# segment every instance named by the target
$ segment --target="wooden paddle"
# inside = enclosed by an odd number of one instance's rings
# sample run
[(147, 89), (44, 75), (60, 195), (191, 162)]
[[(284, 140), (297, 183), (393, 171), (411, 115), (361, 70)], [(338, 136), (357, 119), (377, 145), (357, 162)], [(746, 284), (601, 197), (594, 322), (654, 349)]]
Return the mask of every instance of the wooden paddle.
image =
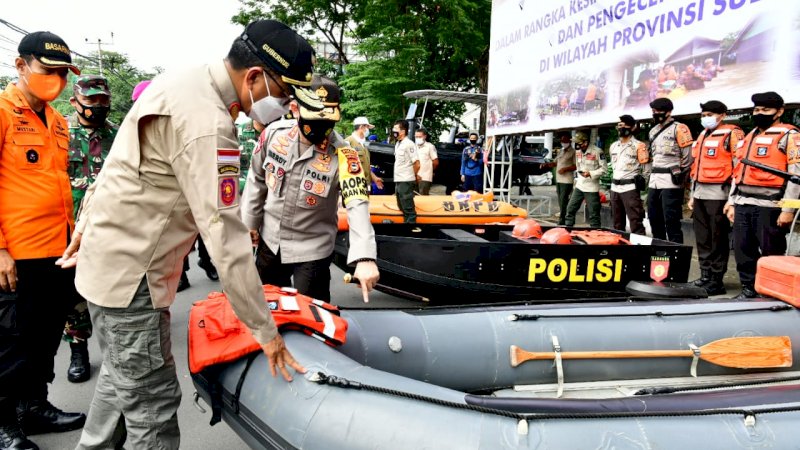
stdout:
[[(765, 337), (739, 337), (727, 338), (714, 341), (699, 348), (699, 358), (710, 363), (725, 367), (744, 368), (761, 368), (792, 367), (792, 355), (791, 342), (789, 336), (767, 336)], [(561, 352), (561, 359), (669, 358), (678, 357), (694, 357), (694, 352), (690, 349), (685, 350), (646, 350)], [(555, 358), (555, 352), (528, 352), (512, 344), (510, 350), (511, 366), (516, 367), (526, 361), (533, 360), (551, 360)]]

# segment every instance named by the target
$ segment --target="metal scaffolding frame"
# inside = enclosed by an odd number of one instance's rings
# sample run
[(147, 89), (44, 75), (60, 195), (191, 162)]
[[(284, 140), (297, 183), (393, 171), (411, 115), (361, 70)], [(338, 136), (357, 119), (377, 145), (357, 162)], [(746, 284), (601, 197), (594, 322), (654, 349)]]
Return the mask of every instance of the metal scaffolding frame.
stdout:
[(496, 200), (506, 202), (510, 202), (511, 198), (513, 162), (513, 155), (514, 149), (520, 147), (524, 139), (524, 135), (498, 135), (489, 138), (489, 152), (486, 169), (484, 172), (484, 193), (493, 193)]

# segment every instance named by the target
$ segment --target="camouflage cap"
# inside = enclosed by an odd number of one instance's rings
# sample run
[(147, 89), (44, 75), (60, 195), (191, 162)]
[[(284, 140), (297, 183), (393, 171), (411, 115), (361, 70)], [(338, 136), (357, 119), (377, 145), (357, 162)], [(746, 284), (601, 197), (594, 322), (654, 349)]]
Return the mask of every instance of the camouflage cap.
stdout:
[(73, 93), (84, 96), (103, 95), (111, 96), (107, 80), (105, 77), (98, 75), (85, 75), (77, 77), (73, 87)]

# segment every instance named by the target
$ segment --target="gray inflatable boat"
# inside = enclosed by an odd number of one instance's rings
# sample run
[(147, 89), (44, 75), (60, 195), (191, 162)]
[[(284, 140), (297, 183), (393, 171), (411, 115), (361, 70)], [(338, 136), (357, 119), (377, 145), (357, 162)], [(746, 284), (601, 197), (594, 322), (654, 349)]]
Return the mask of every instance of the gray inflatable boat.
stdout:
[[(217, 406), (217, 412), (252, 448), (307, 449), (672, 449), (797, 448), (797, 427), (800, 422), (800, 372), (794, 363), (800, 356), (800, 311), (780, 301), (689, 300), (681, 302), (588, 303), (565, 305), (504, 306), (407, 310), (346, 310), (341, 313), (349, 322), (346, 345), (335, 348), (296, 331), (283, 334), (289, 350), (309, 371), (289, 383), (270, 376), (262, 353), (192, 376), (200, 398)], [(784, 344), (795, 343), (792, 349), (759, 348), (759, 337), (778, 336)], [(743, 360), (763, 358), (761, 368), (736, 368), (727, 357)], [(716, 347), (719, 342), (755, 342), (751, 349)], [(524, 362), (522, 350), (512, 351), (512, 347), (546, 354), (543, 358)], [(570, 352), (612, 352), (603, 356), (596, 353), (571, 360)], [(618, 351), (637, 351), (640, 357), (621, 356)], [(671, 356), (652, 351), (681, 351)]]

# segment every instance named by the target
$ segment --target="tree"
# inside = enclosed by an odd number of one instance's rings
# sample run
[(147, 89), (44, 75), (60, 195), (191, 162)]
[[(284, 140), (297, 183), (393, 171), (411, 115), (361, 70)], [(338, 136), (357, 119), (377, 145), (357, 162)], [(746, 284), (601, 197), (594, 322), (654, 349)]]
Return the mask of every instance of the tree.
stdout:
[[(344, 39), (348, 38), (355, 42), (362, 61), (352, 61), (344, 57), (342, 72), (334, 74), (344, 91), (342, 109), (345, 123), (356, 116), (365, 115), (385, 133), (397, 118), (405, 117), (407, 106), (414, 101), (403, 98), (402, 92), (420, 89), (439, 89), (486, 92), (488, 72), (490, 0), (341, 0), (330, 2), (318, 0), (300, 0), (280, 4), (272, 0), (239, 0), (244, 5), (232, 21), (244, 24), (261, 17), (273, 17), (313, 36), (315, 31), (320, 33), (344, 55)], [(457, 119), (464, 110), (464, 104), (429, 102), (426, 111), (425, 125), (432, 136), (437, 136), (448, 120)]]
[[(107, 77), (111, 98), (111, 109), (108, 120), (119, 125), (132, 106), (131, 94), (136, 84), (140, 81), (153, 78), (157, 73), (143, 71), (133, 66), (126, 55), (114, 52), (103, 51), (103, 76)], [(50, 104), (66, 117), (74, 112), (74, 108), (70, 105), (69, 100), (73, 95), (73, 86), (77, 76), (69, 72), (67, 85), (58, 98)], [(83, 75), (100, 74), (96, 51), (87, 57), (77, 56), (72, 60), (81, 70)]]
[(341, 67), (350, 63), (346, 41), (346, 37), (353, 38), (352, 17), (365, 6), (367, 0), (303, 0), (291, 2), (282, 2), (274, 0), (239, 0), (242, 5), (238, 14), (231, 19), (235, 23), (245, 25), (254, 20), (269, 17), (280, 21), (297, 30), (315, 42), (320, 35), (325, 42), (330, 43), (335, 50), (334, 54), (318, 55), (318, 57), (329, 59)]

